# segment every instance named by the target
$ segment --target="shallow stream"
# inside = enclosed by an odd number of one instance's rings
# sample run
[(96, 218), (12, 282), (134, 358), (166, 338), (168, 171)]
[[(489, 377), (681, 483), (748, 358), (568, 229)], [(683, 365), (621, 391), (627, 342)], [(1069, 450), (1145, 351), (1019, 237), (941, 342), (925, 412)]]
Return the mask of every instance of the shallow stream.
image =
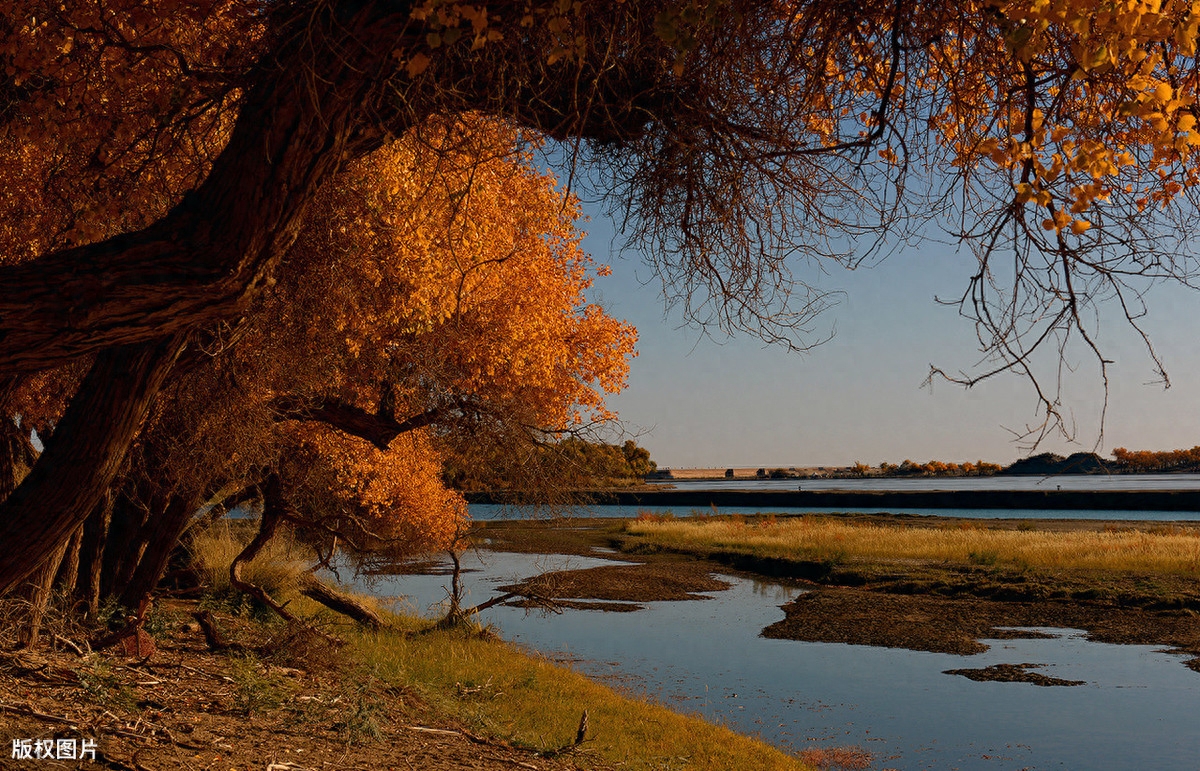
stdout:
[[(702, 601), (648, 603), (642, 611), (624, 613), (572, 610), (551, 616), (498, 605), (482, 614), (505, 637), (618, 687), (761, 738), (786, 749), (858, 745), (875, 754), (877, 769), (1200, 769), (1200, 675), (1183, 667), (1183, 657), (1144, 646), (1120, 646), (1091, 642), (1074, 630), (1050, 630), (1055, 638), (987, 641), (991, 649), (973, 657), (840, 644), (764, 639), (759, 630), (784, 616), (779, 607), (799, 591), (767, 581), (727, 578), (733, 586)], [(607, 562), (589, 558), (485, 552), (463, 558), (470, 605), (488, 599), (496, 586), (548, 570), (594, 567)], [(432, 615), (446, 597), (447, 575), (376, 577), (362, 587), (384, 597), (404, 595), (409, 609)], [(976, 682), (943, 671), (1001, 664), (1042, 664), (1036, 671), (1062, 679), (1086, 681), (1081, 687), (1043, 687), (1026, 683)]]

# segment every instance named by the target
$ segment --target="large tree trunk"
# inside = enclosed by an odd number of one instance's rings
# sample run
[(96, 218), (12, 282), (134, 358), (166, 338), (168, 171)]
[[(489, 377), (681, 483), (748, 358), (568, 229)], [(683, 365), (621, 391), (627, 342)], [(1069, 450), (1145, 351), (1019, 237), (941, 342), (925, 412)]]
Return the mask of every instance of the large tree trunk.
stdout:
[(279, 48), (267, 53), (254, 71), (230, 140), (214, 162), (208, 177), (163, 219), (142, 230), (0, 269), (0, 371), (15, 372), (45, 369), (112, 346), (140, 343), (241, 315), (259, 290), (268, 283), (276, 264), (297, 237), (306, 206), (322, 183), (335, 173), (347, 156), (360, 155), (382, 144), (385, 132), (362, 130), (387, 110), (387, 75), (398, 66), (392, 54), (402, 42), (410, 19), (407, 7), (361, 7), (355, 18), (340, 18), (335, 3), (309, 8), (297, 3), (291, 20), (278, 15), (277, 23), (295, 28), (279, 31)]
[(121, 347), (101, 352), (57, 426), (54, 438), (20, 485), (0, 506), (0, 543), (7, 546), (0, 554), (0, 593), (10, 590), (47, 560), (91, 514), (119, 472), (126, 452), (182, 346), (181, 335), (143, 345)]
[(141, 557), (145, 544), (139, 539), (139, 535), (152, 517), (150, 504), (136, 500), (137, 492), (123, 489), (117, 495), (111, 514), (106, 541), (103, 551), (100, 591), (102, 597), (114, 596), (120, 593), (131, 577)]
[(19, 644), (23, 647), (33, 647), (37, 644), (43, 618), (53, 591), (54, 580), (68, 544), (65, 540), (53, 551), (41, 565), (37, 567), (24, 585), (22, 594), (28, 605), (28, 613), (24, 625), (19, 631), (18, 636)]
[(84, 522), (80, 548), (80, 564), (75, 593), (77, 597), (85, 602), (89, 618), (94, 620), (98, 615), (101, 592), (101, 582), (103, 559), (114, 497), (110, 489)]
[(82, 540), (83, 526), (81, 525), (71, 536), (69, 540), (55, 579), (54, 585), (63, 589), (68, 596), (73, 595), (76, 586), (79, 570)]
[(175, 496), (160, 514), (149, 518), (149, 537), (134, 570), (126, 584), (118, 587), (120, 604), (126, 608), (139, 608), (157, 584), (167, 565), (173, 550), (199, 504), (198, 498), (187, 496)]

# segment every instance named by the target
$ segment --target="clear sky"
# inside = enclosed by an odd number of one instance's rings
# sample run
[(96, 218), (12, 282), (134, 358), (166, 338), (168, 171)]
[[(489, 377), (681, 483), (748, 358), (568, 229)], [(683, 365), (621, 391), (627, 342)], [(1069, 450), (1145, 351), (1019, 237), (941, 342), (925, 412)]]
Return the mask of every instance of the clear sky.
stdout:
[[(679, 315), (665, 315), (658, 279), (635, 252), (621, 252), (622, 240), (599, 207), (587, 206), (587, 250), (614, 269), (613, 277), (598, 280), (594, 296), (612, 314), (636, 325), (641, 337), (626, 391), (609, 399), (628, 429), (662, 467), (798, 466), (938, 460), (1010, 462), (1029, 452), (1010, 433), (1040, 420), (1034, 390), (1020, 377), (1006, 374), (970, 389), (943, 382), (921, 388), (932, 363), (948, 371), (971, 370), (980, 357), (971, 322), (933, 300), (960, 296), (976, 263), (968, 252), (937, 244), (897, 251), (877, 266), (851, 271), (830, 265), (827, 275), (797, 274), (825, 289), (845, 290), (845, 299), (822, 319), (824, 330), (835, 329), (834, 339), (805, 354), (792, 354), (749, 337), (712, 339), (681, 325)], [(1103, 392), (1097, 364), (1080, 350), (1069, 356), (1063, 409), (1075, 420), (1076, 441), (1046, 440), (1037, 451), (1071, 452), (1096, 449), (1106, 456), (1112, 448), (1167, 449), (1200, 445), (1200, 294), (1170, 285), (1151, 289), (1147, 327), (1172, 379), (1170, 390), (1156, 384), (1154, 366), (1130, 331), (1114, 319), (1101, 325), (1101, 343), (1111, 360), (1109, 403), (1102, 444), (1097, 448)]]

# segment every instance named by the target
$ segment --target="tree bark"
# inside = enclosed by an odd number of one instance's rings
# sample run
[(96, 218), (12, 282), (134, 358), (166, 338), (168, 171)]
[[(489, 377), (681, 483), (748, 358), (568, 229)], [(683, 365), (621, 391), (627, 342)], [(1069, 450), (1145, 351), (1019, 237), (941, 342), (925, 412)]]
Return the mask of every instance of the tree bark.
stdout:
[(181, 335), (142, 345), (120, 347), (100, 353), (55, 430), (55, 437), (19, 486), (0, 506), (0, 542), (7, 547), (0, 555), (0, 593), (9, 590), (37, 569), (91, 514), (119, 472), (125, 454), (181, 348)]
[(141, 556), (145, 544), (138, 537), (150, 516), (149, 505), (136, 503), (132, 497), (137, 495), (126, 489), (116, 493), (103, 552), (100, 592), (101, 597), (112, 597), (120, 593), (131, 577)]
[(88, 617), (94, 621), (98, 615), (101, 592), (101, 582), (103, 559), (113, 504), (113, 495), (109, 490), (84, 522), (80, 550), (80, 566), (78, 579), (76, 585), (76, 596), (86, 603)]
[(127, 583), (119, 589), (119, 602), (123, 607), (137, 608), (148, 597), (162, 576), (175, 545), (186, 528), (199, 503), (193, 496), (174, 496), (159, 516), (151, 516), (148, 523), (150, 527), (149, 539)]
[(372, 629), (380, 629), (383, 625), (383, 621), (376, 612), (349, 595), (339, 591), (309, 574), (301, 578), (300, 587), (301, 593), (335, 611), (351, 618), (359, 623)]
[(68, 544), (64, 540), (34, 571), (25, 585), (23, 594), (28, 603), (29, 610), (23, 628), (19, 630), (18, 636), (19, 646), (27, 648), (34, 647), (37, 643), (40, 633), (41, 624), (53, 590), (53, 583)]
[(278, 31), (282, 42), (247, 75), (250, 85), (230, 138), (204, 182), (158, 222), (142, 230), (0, 268), (0, 370), (11, 373), (43, 370), (109, 347), (143, 343), (241, 314), (269, 280), (276, 264), (296, 238), (307, 205), (321, 184), (336, 172), (346, 157), (365, 153), (383, 143), (383, 131), (363, 132), (364, 122), (382, 112), (388, 77), (398, 64), (391, 54), (402, 43), (409, 20), (408, 7), (379, 8), (367, 3), (354, 19), (340, 18), (335, 3), (312, 9), (296, 3), (293, 19), (278, 22), (296, 29)]
[(74, 531), (69, 540), (55, 580), (54, 585), (60, 587), (70, 596), (74, 593), (79, 570), (83, 528), (82, 524)]

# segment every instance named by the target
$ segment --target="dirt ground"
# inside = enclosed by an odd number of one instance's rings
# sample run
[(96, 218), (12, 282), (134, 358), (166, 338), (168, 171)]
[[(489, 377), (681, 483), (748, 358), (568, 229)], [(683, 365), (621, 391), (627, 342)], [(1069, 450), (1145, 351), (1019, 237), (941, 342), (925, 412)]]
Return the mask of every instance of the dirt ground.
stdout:
[[(31, 652), (0, 652), (0, 768), (141, 771), (192, 769), (199, 771), (341, 771), (478, 769), (485, 771), (524, 769), (563, 771), (578, 768), (569, 757), (549, 758), (474, 734), (437, 713), (414, 694), (377, 682), (366, 673), (344, 671), (321, 638), (281, 631), (288, 639), (257, 639), (255, 643), (281, 651), (252, 657), (211, 652), (196, 625), (185, 622), (156, 634), (156, 649), (151, 657), (124, 656), (112, 651), (90, 653), (68, 637), (51, 638), (55, 646)], [(60, 754), (56, 743), (51, 759), (13, 759), (13, 741), (65, 740), (66, 748)], [(217, 620), (236, 640), (239, 619), (218, 616)], [(61, 755), (82, 756), (84, 739), (94, 743), (94, 758), (59, 759)]]

